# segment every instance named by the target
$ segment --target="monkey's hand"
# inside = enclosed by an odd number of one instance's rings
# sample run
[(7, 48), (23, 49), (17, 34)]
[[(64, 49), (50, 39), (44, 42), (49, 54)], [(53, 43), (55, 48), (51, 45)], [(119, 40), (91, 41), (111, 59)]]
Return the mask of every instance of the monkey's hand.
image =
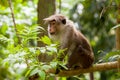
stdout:
[(67, 70), (69, 69), (65, 66), (60, 64), (57, 64), (56, 70), (55, 74), (57, 74), (62, 70)]
[(61, 49), (59, 50), (59, 54), (57, 54), (57, 60), (59, 61), (63, 61), (67, 53), (68, 49), (66, 47), (65, 49)]

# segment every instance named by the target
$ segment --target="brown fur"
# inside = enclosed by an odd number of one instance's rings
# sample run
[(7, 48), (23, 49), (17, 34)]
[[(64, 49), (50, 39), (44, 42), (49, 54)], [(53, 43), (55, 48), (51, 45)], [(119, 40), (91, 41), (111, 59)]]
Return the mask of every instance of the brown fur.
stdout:
[(60, 49), (64, 49), (66, 48), (68, 49), (64, 52), (65, 53), (58, 58), (61, 60), (63, 60), (66, 54), (68, 55), (68, 61), (67, 66), (68, 68), (72, 68), (76, 66), (79, 66), (81, 68), (87, 68), (91, 66), (93, 64), (94, 60), (94, 55), (91, 47), (89, 43), (83, 34), (76, 29), (72, 21), (69, 20), (64, 16), (60, 14), (57, 14), (53, 15), (49, 17), (44, 19), (46, 23), (50, 24), (48, 26), (48, 32), (49, 36), (53, 41), (57, 41), (60, 42)]

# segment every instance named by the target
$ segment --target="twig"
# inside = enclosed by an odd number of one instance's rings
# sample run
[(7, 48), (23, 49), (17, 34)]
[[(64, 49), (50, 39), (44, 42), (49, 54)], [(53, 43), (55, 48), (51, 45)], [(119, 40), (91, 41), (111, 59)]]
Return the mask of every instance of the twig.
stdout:
[(112, 0), (111, 1), (107, 7), (103, 7), (103, 8), (100, 14), (100, 19), (104, 13), (110, 8), (111, 8), (112, 4)]
[(12, 4), (11, 0), (8, 0), (10, 9), (11, 11), (11, 13), (13, 21), (14, 27), (16, 34), (16, 35), (18, 39), (19, 44), (20, 42), (20, 38), (17, 32), (18, 32), (17, 29), (15, 21), (14, 13), (12, 8)]

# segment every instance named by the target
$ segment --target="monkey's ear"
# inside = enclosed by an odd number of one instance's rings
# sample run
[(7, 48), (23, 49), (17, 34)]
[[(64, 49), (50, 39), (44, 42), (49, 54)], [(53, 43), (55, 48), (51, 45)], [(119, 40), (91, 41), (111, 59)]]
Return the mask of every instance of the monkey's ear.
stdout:
[(45, 18), (43, 20), (45, 21), (45, 25), (47, 23), (49, 23), (50, 19), (49, 18)]
[(62, 22), (64, 24), (66, 24), (66, 19), (63, 19)]

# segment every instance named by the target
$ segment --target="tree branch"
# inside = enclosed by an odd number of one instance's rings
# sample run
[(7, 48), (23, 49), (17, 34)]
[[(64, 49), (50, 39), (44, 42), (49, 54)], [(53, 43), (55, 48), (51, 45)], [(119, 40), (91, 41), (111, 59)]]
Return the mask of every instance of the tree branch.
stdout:
[(12, 4), (11, 0), (8, 0), (10, 9), (11, 11), (11, 13), (13, 21), (14, 27), (16, 34), (16, 35), (18, 39), (19, 44), (20, 43), (20, 39), (18, 34), (17, 31), (18, 33), (15, 21), (14, 13), (12, 8)]
[[(120, 65), (120, 60), (117, 61), (111, 62), (110, 62), (98, 64), (96, 64), (91, 67), (86, 69), (82, 69), (70, 70), (66, 71), (68, 70), (63, 70), (58, 73), (57, 76), (71, 76), (78, 75), (84, 73), (88, 73), (98, 71), (108, 70), (113, 69), (117, 69), (117, 67), (119, 71)], [(51, 69), (45, 72), (49, 73), (54, 73), (57, 71), (55, 69)]]

